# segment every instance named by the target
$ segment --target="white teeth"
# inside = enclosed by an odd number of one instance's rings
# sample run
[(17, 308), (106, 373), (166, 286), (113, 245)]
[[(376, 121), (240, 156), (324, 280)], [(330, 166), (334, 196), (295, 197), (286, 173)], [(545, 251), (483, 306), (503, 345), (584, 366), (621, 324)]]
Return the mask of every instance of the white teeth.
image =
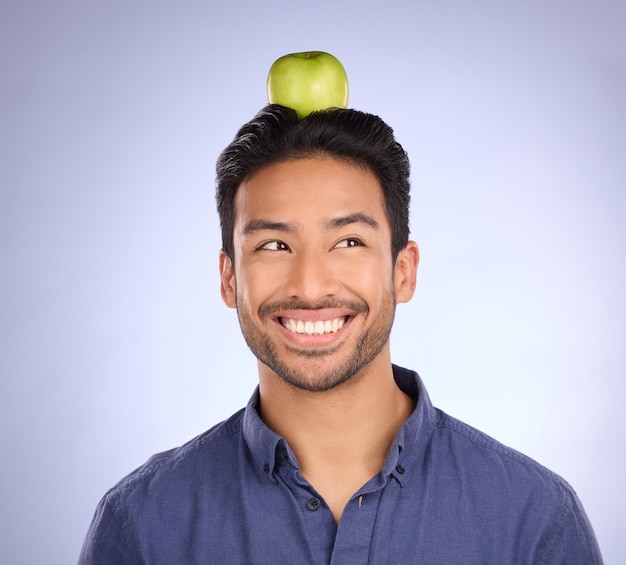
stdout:
[(282, 318), (282, 325), (288, 330), (293, 333), (312, 335), (320, 335), (328, 333), (335, 333), (345, 325), (345, 319), (343, 317), (322, 321), (308, 321), (296, 320), (289, 318)]

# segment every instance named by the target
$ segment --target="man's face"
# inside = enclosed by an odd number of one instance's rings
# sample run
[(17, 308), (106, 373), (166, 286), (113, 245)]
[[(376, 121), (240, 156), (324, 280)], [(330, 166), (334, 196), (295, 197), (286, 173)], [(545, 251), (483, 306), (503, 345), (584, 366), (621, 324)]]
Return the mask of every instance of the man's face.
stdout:
[(221, 254), (222, 294), (227, 305), (236, 307), (244, 339), (260, 362), (261, 371), (270, 370), (292, 386), (309, 391), (325, 391), (345, 382), (387, 350), (396, 302), (410, 299), (414, 286), (417, 251), (408, 259), (404, 250), (393, 265), (391, 253), (391, 233), (386, 216), (382, 190), (376, 177), (369, 171), (336, 159), (316, 157), (272, 164), (263, 168), (240, 186), (235, 201), (234, 244), (234, 267), (225, 255)]

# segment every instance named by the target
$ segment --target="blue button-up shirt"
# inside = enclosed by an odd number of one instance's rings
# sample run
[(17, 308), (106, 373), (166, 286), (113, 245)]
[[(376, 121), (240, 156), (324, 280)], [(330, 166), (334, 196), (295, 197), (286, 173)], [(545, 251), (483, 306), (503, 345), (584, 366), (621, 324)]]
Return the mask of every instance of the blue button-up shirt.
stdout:
[(298, 462), (285, 440), (265, 426), (257, 414), (258, 391), (245, 409), (178, 449), (156, 455), (110, 490), (99, 504), (80, 557), (80, 564), (264, 564), (358, 564), (487, 565), (537, 564), (589, 565), (602, 563), (596, 540), (578, 498), (566, 482), (537, 463), (433, 407), (418, 375), (394, 366), (394, 375), (399, 388), (417, 400), (416, 409), (397, 434), (380, 472), (355, 493), (346, 506), (338, 526), (323, 499), (299, 472)]

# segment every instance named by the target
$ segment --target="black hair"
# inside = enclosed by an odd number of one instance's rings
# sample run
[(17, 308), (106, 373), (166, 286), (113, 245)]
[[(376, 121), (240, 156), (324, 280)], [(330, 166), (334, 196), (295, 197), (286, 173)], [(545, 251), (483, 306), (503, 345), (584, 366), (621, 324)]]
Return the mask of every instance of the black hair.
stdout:
[(331, 109), (315, 112), (301, 120), (294, 110), (278, 105), (267, 105), (250, 121), (242, 126), (231, 143), (223, 151), (217, 161), (217, 205), (222, 231), (222, 249), (232, 260), (234, 256), (233, 235), (235, 211), (234, 204), (236, 193), (240, 185), (263, 167), (272, 163), (316, 156), (327, 156), (343, 160), (364, 167), (375, 175), (382, 187), (386, 209), (386, 214), (392, 233), (392, 255), (394, 262), (400, 250), (407, 245), (409, 236), (410, 168), (407, 154), (395, 139), (391, 128), (378, 116), (351, 109)]

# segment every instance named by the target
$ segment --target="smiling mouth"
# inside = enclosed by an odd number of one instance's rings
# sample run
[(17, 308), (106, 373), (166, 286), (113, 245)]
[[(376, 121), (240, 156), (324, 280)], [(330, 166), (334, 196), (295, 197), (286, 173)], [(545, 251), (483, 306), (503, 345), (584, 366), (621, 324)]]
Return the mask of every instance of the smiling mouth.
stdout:
[(305, 320), (297, 320), (292, 318), (282, 317), (280, 319), (281, 325), (287, 330), (292, 333), (310, 335), (321, 335), (335, 333), (343, 327), (347, 320), (347, 316), (343, 316), (327, 320), (319, 320), (315, 321)]

